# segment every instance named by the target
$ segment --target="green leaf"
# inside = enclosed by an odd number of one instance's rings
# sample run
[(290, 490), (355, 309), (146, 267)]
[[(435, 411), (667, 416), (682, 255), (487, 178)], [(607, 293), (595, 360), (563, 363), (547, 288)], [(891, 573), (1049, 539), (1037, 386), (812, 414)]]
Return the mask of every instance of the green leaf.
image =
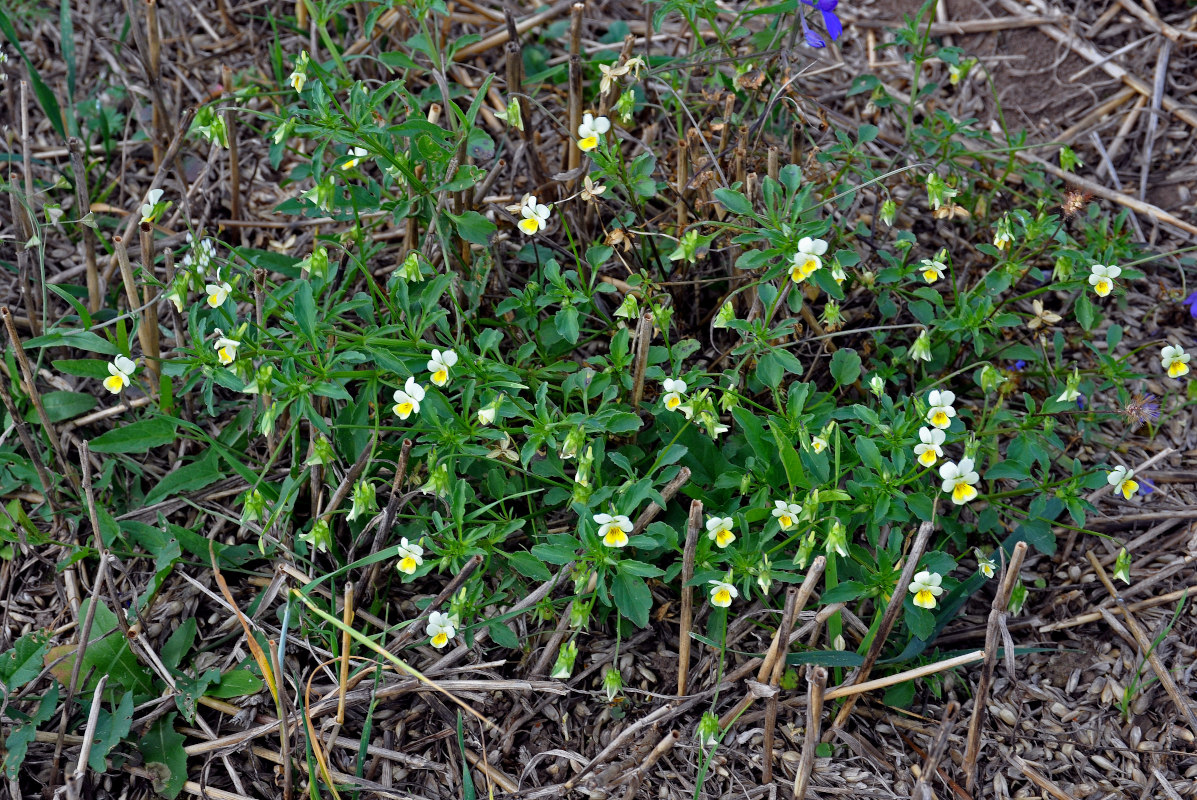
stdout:
[(622, 571), (615, 576), (612, 585), (612, 592), (615, 605), (622, 615), (631, 621), (638, 627), (643, 628), (647, 626), (652, 605), (652, 595), (643, 579), (637, 576)]
[(998, 463), (989, 468), (985, 473), (984, 480), (1007, 479), (1023, 480), (1030, 477), (1029, 469), (1027, 465), (1017, 461), (1007, 460)]
[(459, 236), (466, 241), (488, 247), (491, 238), (497, 230), (497, 226), (481, 214), (474, 211), (465, 211), (462, 215), (456, 215), (451, 213), (447, 214), (455, 223)]
[(527, 551), (518, 551), (504, 555), (512, 567), (517, 572), (525, 577), (542, 582), (551, 579), (551, 573), (542, 560)]
[(299, 284), (294, 296), (294, 315), (297, 325), (313, 347), (317, 347), (316, 332), (316, 308), (311, 283), (304, 281)]
[(214, 451), (210, 451), (203, 458), (176, 470), (165, 477), (147, 494), (144, 501), (145, 505), (151, 505), (174, 495), (203, 488), (220, 479), (223, 475), (219, 468), (219, 457)]
[(620, 562), (619, 567), (620, 571), (633, 575), (646, 578), (652, 578), (659, 577), (665, 574), (665, 570), (640, 561), (628, 559)]
[(1074, 306), (1074, 311), (1077, 321), (1085, 331), (1092, 330), (1096, 322), (1097, 316), (1097, 310), (1086, 293), (1083, 292), (1078, 298)]
[(75, 376), (97, 380), (103, 380), (109, 376), (108, 366), (109, 362), (99, 359), (62, 359), (51, 362), (53, 369), (58, 372)]
[(222, 676), (219, 683), (208, 690), (208, 696), (224, 699), (255, 694), (261, 690), (264, 685), (262, 679), (247, 669), (234, 669)]
[(68, 136), (63, 124), (62, 112), (56, 96), (45, 83), (31, 60), (26, 55), (21, 45), (21, 41), (4, 11), (0, 8), (0, 29), (26, 64), (31, 84), (43, 111), (61, 140), (65, 140)]
[(163, 417), (157, 417), (150, 419), (131, 423), (109, 431), (90, 441), (89, 448), (93, 453), (144, 453), (154, 448), (163, 446), (174, 442), (176, 438), (176, 430), (171, 421)]
[(857, 581), (849, 580), (840, 583), (822, 595), (820, 602), (825, 605), (842, 602), (849, 602), (857, 599), (864, 593), (866, 586), (862, 583)]
[(580, 336), (580, 316), (577, 308), (571, 305), (567, 305), (555, 313), (554, 320), (555, 328), (562, 338), (570, 344), (576, 344)]
[(90, 331), (74, 330), (76, 331), (54, 331), (27, 341), (23, 345), (26, 350), (47, 347), (65, 347), (83, 350), (112, 356), (117, 354), (117, 349), (111, 342)]
[(531, 554), (535, 557), (545, 562), (557, 565), (564, 565), (574, 561), (576, 557), (576, 553), (574, 549), (562, 545), (542, 544), (534, 546), (531, 550)]
[(34, 630), (19, 638), (11, 649), (0, 656), (0, 684), (4, 687), (6, 696), (38, 676), (43, 668), (43, 659), (49, 636), (43, 631)]
[(117, 744), (127, 737), (131, 730), (132, 716), (134, 708), (132, 692), (125, 692), (116, 708), (111, 712), (100, 709), (95, 735), (89, 755), (88, 763), (92, 770), (101, 774), (107, 771), (106, 757)]
[(716, 199), (729, 211), (735, 214), (747, 216), (753, 216), (753, 206), (741, 192), (726, 188), (715, 189), (713, 193)]
[(515, 650), (520, 649), (520, 639), (508, 626), (501, 621), (495, 621), (488, 622), (487, 626), (491, 639), (498, 645), (505, 648)]
[(174, 730), (174, 725), (179, 713), (170, 712), (157, 721), (144, 736), (138, 740), (139, 749), (143, 757), (155, 791), (170, 800), (174, 800), (182, 790), (187, 778), (187, 759), (184, 749), (185, 737)]
[(906, 620), (908, 628), (915, 637), (925, 641), (929, 639), (934, 629), (935, 616), (927, 610), (907, 604), (906, 611)]
[(197, 631), (197, 624), (194, 617), (187, 617), (180, 626), (171, 635), (162, 648), (160, 656), (164, 665), (173, 670), (177, 670), (182, 662), (183, 657), (189, 652), (194, 643)]
[(830, 361), (830, 370), (833, 377), (839, 385), (849, 385), (855, 382), (860, 376), (862, 363), (860, 357), (855, 350), (848, 348), (843, 348), (836, 351)]
[(863, 436), (858, 436), (855, 441), (855, 445), (857, 452), (863, 463), (879, 475), (882, 471), (882, 458), (879, 450), (876, 444), (870, 439)]
[(14, 726), (5, 741), (6, 754), (3, 763), (5, 775), (14, 781), (26, 756), (28, 745), (35, 740), (38, 726), (48, 721), (53, 715), (58, 704), (59, 696), (58, 684), (52, 682), (49, 689), (42, 698), (33, 716), (26, 723)]
[[(42, 398), (45, 409), (50, 422), (55, 423), (82, 415), (96, 407), (98, 400), (94, 395), (68, 391), (57, 391), (43, 394)], [(32, 422), (36, 421), (36, 411), (32, 409), (26, 416), (27, 421)]]
[(800, 665), (805, 664), (829, 667), (839, 667), (850, 668), (860, 666), (864, 661), (863, 656), (853, 651), (845, 650), (822, 650), (793, 653), (789, 654), (786, 659), (787, 665)]

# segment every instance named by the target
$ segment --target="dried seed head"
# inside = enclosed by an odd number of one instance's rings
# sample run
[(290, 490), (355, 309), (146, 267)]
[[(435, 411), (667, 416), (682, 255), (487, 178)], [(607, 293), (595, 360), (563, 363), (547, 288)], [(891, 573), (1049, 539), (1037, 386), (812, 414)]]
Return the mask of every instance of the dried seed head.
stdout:
[(1083, 209), (1092, 198), (1093, 194), (1086, 190), (1074, 187), (1067, 190), (1065, 193), (1061, 208), (1065, 218), (1071, 218)]

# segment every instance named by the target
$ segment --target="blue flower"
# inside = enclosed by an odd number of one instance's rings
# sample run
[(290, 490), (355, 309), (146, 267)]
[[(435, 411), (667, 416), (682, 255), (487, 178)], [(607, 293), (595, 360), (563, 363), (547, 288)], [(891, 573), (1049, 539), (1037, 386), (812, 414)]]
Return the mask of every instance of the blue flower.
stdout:
[[(838, 40), (843, 30), (842, 22), (834, 12), (838, 4), (838, 0), (800, 0), (805, 4), (820, 11), (826, 30), (832, 41)], [(799, 14), (799, 19), (803, 29), (805, 38), (808, 45), (815, 48), (824, 48), (826, 44), (821, 36), (813, 31), (807, 24), (804, 15)]]
[(1084, 410), (1086, 402), (1085, 396), (1082, 394), (1077, 397), (1076, 402), (1078, 409)]
[(1197, 290), (1183, 300), (1182, 304), (1189, 306), (1190, 313), (1193, 318), (1197, 320)]
[(1016, 372), (1020, 372), (1024, 370), (1027, 365), (1027, 361), (1023, 360), (1018, 360), (1012, 365), (1012, 370)]
[(1144, 478), (1140, 478), (1140, 482), (1138, 494), (1143, 495), (1148, 495), (1154, 492), (1156, 488), (1152, 482)]

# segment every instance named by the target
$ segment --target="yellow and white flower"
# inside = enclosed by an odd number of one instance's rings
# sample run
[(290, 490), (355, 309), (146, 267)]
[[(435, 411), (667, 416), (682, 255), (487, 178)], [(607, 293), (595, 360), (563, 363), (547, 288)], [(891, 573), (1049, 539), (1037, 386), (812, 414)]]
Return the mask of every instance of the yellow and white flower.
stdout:
[(821, 239), (814, 239), (810, 237), (803, 237), (799, 242), (798, 251), (793, 257), (793, 263), (791, 269), (791, 278), (796, 283), (800, 283), (822, 267), (822, 261), (820, 257), (825, 254), (828, 248), (827, 242)]
[(915, 445), (914, 450), (920, 464), (928, 468), (933, 467), (938, 459), (943, 458), (944, 454), (942, 448), (946, 436), (943, 430), (936, 428), (921, 427), (919, 431), (920, 444)]
[(414, 377), (408, 377), (404, 389), (397, 389), (393, 395), (394, 401), (393, 411), (401, 420), (405, 420), (414, 413), (419, 413), (420, 403), (425, 399), (425, 390), (415, 381)]
[(214, 329), (218, 337), (214, 344), (214, 348), (221, 364), (226, 366), (234, 362), (237, 356), (237, 351), (241, 344), (240, 341), (229, 338), (224, 335), (220, 328)]
[(1178, 378), (1188, 374), (1190, 370), (1188, 364), (1191, 358), (1190, 354), (1186, 353), (1181, 345), (1170, 345), (1164, 347), (1161, 352), (1161, 366), (1166, 370), (1169, 377)]
[(349, 158), (343, 165), (343, 169), (351, 169), (357, 166), (361, 159), (368, 155), (369, 151), (367, 149), (359, 147), (354, 147), (350, 149)]
[(915, 360), (920, 360), (928, 362), (932, 360), (929, 335), (926, 329), (923, 329), (910, 349), (910, 357)]
[(117, 355), (108, 366), (109, 376), (103, 380), (103, 385), (111, 394), (119, 394), (131, 384), (130, 377), (136, 369), (135, 362), (123, 355)]
[(628, 543), (628, 534), (632, 532), (634, 526), (627, 515), (612, 515), (604, 513), (593, 515), (593, 521), (600, 526), (598, 534), (606, 546), (617, 548), (625, 547)]
[(1108, 296), (1114, 287), (1114, 281), (1121, 273), (1121, 268), (1114, 265), (1107, 266), (1096, 264), (1091, 267), (1091, 273), (1088, 279), (1089, 284), (1094, 287), (1096, 294), (1101, 297)]
[(953, 405), (955, 398), (954, 393), (950, 391), (932, 390), (928, 396), (929, 409), (925, 420), (935, 427), (941, 429), (946, 429), (950, 427), (952, 418), (957, 415)]
[(994, 230), (993, 243), (994, 247), (1000, 250), (1007, 249), (1013, 241), (1013, 225), (1008, 215), (1004, 215), (998, 222)]
[(1123, 495), (1125, 499), (1129, 499), (1139, 489), (1139, 484), (1133, 480), (1134, 471), (1123, 466), (1117, 466), (1108, 474), (1107, 479), (1108, 484)]
[(729, 517), (721, 517), (715, 516), (709, 518), (706, 524), (707, 533), (710, 540), (714, 541), (719, 548), (725, 548), (737, 538), (732, 531), (734, 524), (733, 518)]
[(731, 582), (712, 579), (709, 583), (711, 587), (710, 591), (711, 605), (722, 608), (726, 608), (730, 606), (733, 600), (737, 598), (739, 594), (737, 589)]
[(423, 563), (422, 554), (424, 549), (418, 544), (409, 542), (407, 538), (403, 537), (398, 547), (398, 552), (399, 560), (397, 566), (399, 572), (409, 575), (414, 574), (415, 570)]
[(218, 308), (224, 304), (233, 288), (226, 282), (212, 283), (205, 286), (205, 291), (207, 295), (207, 304), (213, 308)]
[(502, 401), (502, 396), (499, 396), (486, 405), (480, 408), (477, 415), (478, 422), (482, 425), (489, 425), (493, 424)]
[(678, 379), (666, 378), (663, 383), (663, 387), (666, 393), (663, 398), (666, 409), (673, 411), (678, 409), (682, 405), (683, 397), (688, 388), (687, 384), (684, 380)]
[(997, 565), (992, 553), (989, 555), (984, 555), (980, 549), (974, 547), (974, 552), (977, 562), (978, 571), (982, 573), (987, 579), (994, 577)]
[(827, 440), (821, 435), (812, 437), (811, 444), (811, 448), (814, 453), (818, 454), (824, 451), (828, 446)]
[(937, 280), (943, 278), (946, 267), (941, 261), (932, 259), (925, 259), (921, 260), (922, 278), (929, 284), (933, 283)]
[(952, 500), (955, 505), (963, 505), (976, 498), (978, 494), (975, 484), (979, 482), (980, 478), (974, 467), (974, 460), (966, 457), (961, 459), (959, 464), (949, 461), (941, 466), (939, 474), (942, 479), (942, 491), (952, 494)]
[(603, 116), (596, 117), (589, 113), (585, 113), (577, 130), (578, 140), (577, 145), (584, 153), (598, 148), (601, 137), (609, 131), (611, 126), (609, 119)]
[(534, 235), (546, 227), (550, 214), (550, 208), (546, 205), (538, 203), (535, 195), (526, 195), (519, 209), (522, 219), (518, 222), (518, 226), (525, 235)]
[(451, 639), (455, 637), (458, 621), (455, 615), (446, 614), (442, 612), (432, 611), (427, 620), (426, 632), (430, 639), (430, 644), (437, 649), (443, 649)]
[(449, 371), (458, 361), (458, 357), (454, 350), (441, 351), (434, 348), (431, 357), (427, 363), (427, 369), (432, 373), (431, 382), (438, 387), (444, 387), (449, 381)]
[(297, 58), (295, 68), (288, 78), (288, 82), (297, 93), (302, 91), (307, 79), (306, 70), (309, 60), (308, 52), (304, 49)]
[(798, 520), (803, 512), (801, 505), (793, 502), (789, 502), (782, 500), (776, 500), (774, 508), (771, 513), (778, 521), (782, 531), (787, 531), (796, 526)]
[(152, 222), (162, 210), (159, 206), (164, 192), (162, 188), (156, 188), (148, 191), (145, 202), (141, 207), (140, 211), (141, 217), (141, 222)]
[(910, 592), (914, 594), (914, 605), (928, 610), (936, 608), (937, 599), (943, 592), (941, 575), (924, 570), (917, 573), (913, 578), (908, 588)]

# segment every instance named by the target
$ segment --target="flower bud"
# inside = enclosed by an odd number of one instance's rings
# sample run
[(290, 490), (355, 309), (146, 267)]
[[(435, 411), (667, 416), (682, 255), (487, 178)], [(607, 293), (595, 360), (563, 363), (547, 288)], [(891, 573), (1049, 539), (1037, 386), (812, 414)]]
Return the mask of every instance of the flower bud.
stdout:
[(578, 653), (578, 649), (576, 644), (572, 639), (562, 645), (560, 649), (550, 677), (554, 679), (562, 680), (567, 679), (571, 676), (575, 661)]
[(369, 480), (363, 479), (355, 484), (352, 495), (352, 508), (346, 519), (352, 521), (378, 510), (375, 487)]
[(880, 213), (880, 220), (888, 227), (892, 227), (896, 217), (897, 209), (896, 202), (892, 199), (887, 199), (882, 203)]
[(430, 472), (427, 482), (420, 488), (420, 492), (426, 494), (431, 494), (441, 497), (448, 497), (450, 493), (450, 478), (448, 468), (446, 463), (441, 463), (434, 467)]
[(312, 450), (312, 454), (305, 463), (305, 466), (315, 466), (317, 465), (326, 466), (335, 462), (336, 458), (331, 442), (327, 438), (319, 434), (313, 444)]
[(704, 713), (697, 726), (695, 735), (703, 749), (704, 748), (717, 746), (722, 732), (720, 726), (718, 716), (710, 711)]
[(606, 670), (603, 676), (603, 688), (610, 703), (619, 693), (623, 686), (621, 674), (618, 668), (613, 665)]

